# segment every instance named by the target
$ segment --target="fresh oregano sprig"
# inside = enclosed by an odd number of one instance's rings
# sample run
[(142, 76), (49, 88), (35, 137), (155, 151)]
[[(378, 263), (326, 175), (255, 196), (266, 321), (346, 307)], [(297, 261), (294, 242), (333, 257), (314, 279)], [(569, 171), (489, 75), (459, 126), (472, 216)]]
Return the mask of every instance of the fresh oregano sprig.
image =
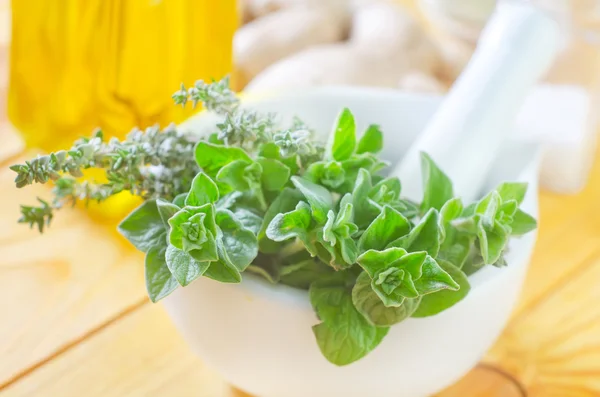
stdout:
[[(186, 286), (203, 276), (224, 283), (239, 283), (246, 271), (265, 278), (269, 282), (305, 289), (321, 322), (312, 329), (323, 355), (335, 365), (347, 365), (365, 356), (381, 342), (392, 326), (410, 317), (430, 317), (460, 302), (470, 291), (468, 276), (485, 265), (505, 266), (504, 254), (511, 238), (534, 230), (537, 222), (519, 208), (524, 199), (527, 186), (521, 183), (503, 183), (476, 202), (466, 206), (454, 193), (451, 181), (427, 154), (422, 155), (424, 195), (420, 204), (402, 198), (399, 178), (380, 174), (387, 164), (379, 155), (385, 137), (377, 125), (370, 125), (359, 137), (352, 112), (343, 108), (325, 145), (316, 140), (310, 128), (297, 119), (287, 128), (278, 126), (275, 115), (265, 115), (242, 107), (226, 79), (208, 84), (200, 81), (188, 90), (184, 86), (172, 96), (177, 104), (198, 103), (221, 116), (212, 135), (201, 139), (178, 132), (176, 128), (135, 130), (123, 141), (105, 141), (101, 133), (79, 141), (70, 150), (57, 152), (11, 167), (17, 174), (16, 187), (37, 183), (55, 182), (53, 202), (40, 201), (40, 207), (23, 206), (21, 220), (42, 229), (52, 220), (54, 209), (79, 200), (103, 200), (126, 189), (146, 201), (122, 221), (118, 230), (138, 249), (146, 254), (145, 269), (147, 291), (152, 301), (159, 301), (180, 286)], [(80, 178), (89, 167), (105, 170), (107, 182), (97, 184)]]

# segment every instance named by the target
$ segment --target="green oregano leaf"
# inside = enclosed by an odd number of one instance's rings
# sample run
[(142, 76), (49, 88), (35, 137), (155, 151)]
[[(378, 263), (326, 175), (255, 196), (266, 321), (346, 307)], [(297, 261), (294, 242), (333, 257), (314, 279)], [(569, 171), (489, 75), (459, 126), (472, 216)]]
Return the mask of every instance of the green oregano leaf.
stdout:
[(246, 272), (252, 273), (256, 275), (260, 276), (270, 283), (272, 284), (276, 284), (280, 281), (280, 277), (278, 272), (278, 268), (272, 267), (274, 268), (264, 268), (266, 267), (250, 264), (246, 270)]
[(491, 227), (496, 219), (496, 215), (501, 205), (502, 201), (501, 197), (496, 191), (492, 191), (482, 199), (478, 202), (475, 208), (475, 214), (479, 215), (479, 219), (482, 221), (485, 226)]
[(342, 163), (337, 161), (320, 161), (310, 165), (303, 176), (315, 183), (319, 183), (331, 189), (338, 189), (346, 180), (346, 174)]
[(147, 292), (152, 302), (156, 302), (167, 296), (177, 288), (179, 284), (168, 268), (165, 257), (166, 246), (163, 234), (162, 244), (156, 245), (150, 248), (146, 254), (145, 263), (145, 275)]
[(458, 218), (462, 214), (463, 208), (462, 202), (460, 198), (454, 198), (447, 201), (442, 207), (440, 211), (439, 216), (440, 240), (445, 243), (446, 235), (446, 230), (454, 227), (450, 223), (454, 220)]
[(369, 198), (371, 203), (376, 205), (377, 209), (380, 210), (384, 205), (388, 205), (393, 208), (399, 211), (403, 211), (407, 209), (406, 203), (400, 199), (401, 184), (398, 178), (394, 177), (382, 179), (369, 191)]
[(344, 108), (338, 117), (335, 128), (329, 139), (328, 148), (328, 153), (331, 158), (338, 161), (346, 160), (354, 153), (356, 146), (356, 129), (354, 117), (348, 108)]
[(458, 268), (462, 268), (473, 248), (473, 244), (475, 237), (467, 233), (464, 233), (459, 231), (451, 225), (447, 225), (445, 231), (445, 238), (436, 259), (441, 259), (451, 263)]
[(366, 153), (373, 153), (375, 154), (379, 152), (383, 149), (383, 134), (378, 125), (369, 125), (363, 135), (359, 141), (358, 146), (356, 152), (357, 154)]
[(471, 217), (474, 215), (476, 206), (477, 206), (477, 203), (472, 203), (463, 209), (461, 216), (467, 218), (467, 217)]
[(306, 248), (310, 253), (316, 255), (319, 259), (328, 264), (336, 270), (340, 270), (350, 268), (355, 262), (359, 252), (355, 242), (350, 238), (341, 238), (336, 240), (333, 244), (329, 241), (325, 240), (322, 232), (317, 234), (316, 240), (318, 243), (311, 246), (307, 244)]
[(290, 175), (296, 175), (299, 169), (298, 160), (298, 155), (296, 154), (290, 155), (282, 158), (281, 152), (281, 148), (274, 142), (267, 142), (262, 144), (258, 153), (259, 157), (271, 159), (278, 160), (290, 169)]
[(258, 257), (246, 268), (246, 272), (254, 274), (260, 276), (272, 284), (276, 284), (280, 282), (281, 278), (282, 270), (283, 266), (281, 258), (275, 257), (276, 256), (263, 255), (259, 253)]
[(322, 184), (329, 187), (333, 189), (337, 188), (345, 182), (346, 178), (342, 163), (335, 161), (331, 161), (331, 162), (324, 164), (322, 174), (320, 180)]
[(211, 262), (209, 268), (205, 271), (204, 276), (213, 280), (225, 283), (239, 283), (241, 280), (241, 275), (239, 271), (233, 265), (222, 260)]
[(503, 201), (515, 200), (520, 205), (523, 201), (528, 187), (528, 183), (518, 182), (504, 182), (495, 189)]
[(327, 221), (327, 214), (333, 207), (333, 199), (331, 193), (325, 188), (312, 182), (300, 177), (295, 176), (290, 179), (293, 183), (301, 192), (305, 197), (311, 207), (313, 216), (316, 221), (323, 224)]
[(454, 281), (460, 286), (458, 290), (453, 290), (445, 289), (423, 296), (419, 305), (415, 312), (411, 315), (414, 317), (425, 317), (437, 314), (451, 307), (463, 299), (467, 295), (470, 290), (470, 286), (466, 275), (459, 269), (450, 263), (445, 261), (439, 261), (440, 267), (451, 276)]
[(537, 221), (533, 217), (519, 209), (514, 214), (512, 223), (510, 224), (511, 230), (511, 235), (518, 236), (523, 235), (532, 231), (537, 227)]
[(212, 144), (219, 145), (223, 145), (224, 143), (224, 141), (223, 140), (219, 138), (219, 133), (215, 133), (212, 133), (208, 136), (207, 141), (208, 142)]
[(389, 163), (382, 160), (372, 153), (363, 153), (361, 154), (355, 154), (346, 160), (341, 162), (345, 177), (345, 181), (343, 185), (337, 188), (336, 190), (342, 193), (346, 193), (352, 191), (361, 169), (365, 169), (373, 177), (373, 182), (377, 182), (379, 177), (377, 173), (388, 165)]
[(226, 147), (226, 146), (209, 143), (205, 141), (201, 141), (197, 143), (195, 151), (195, 158), (197, 163), (205, 173), (214, 178), (217, 174), (217, 172), (226, 165), (236, 160), (243, 160), (249, 163), (251, 162), (251, 158), (243, 149), (235, 147)]
[(426, 251), (431, 255), (435, 257), (439, 252), (441, 236), (441, 231), (439, 223), (439, 217), (438, 212), (434, 209), (430, 209), (423, 217), (417, 225), (406, 235), (392, 242), (387, 246), (392, 247), (398, 247), (406, 249), (408, 251)]
[(441, 171), (430, 156), (425, 153), (421, 153), (421, 165), (423, 181), (424, 196), (421, 205), (421, 210), (423, 214), (431, 208), (434, 208), (440, 210), (444, 204), (453, 197), (453, 190), (452, 183), (446, 174)]
[(239, 205), (243, 200), (245, 196), (245, 192), (234, 191), (236, 192), (230, 192), (220, 197), (220, 199), (215, 203), (215, 207), (219, 209), (231, 209)]
[(186, 286), (199, 277), (207, 270), (211, 262), (207, 261), (198, 261), (186, 252), (169, 245), (167, 248), (165, 257), (168, 268), (177, 281), (182, 286)]
[(278, 160), (266, 158), (260, 158), (256, 161), (261, 165), (262, 171), (262, 185), (265, 190), (274, 191), (282, 189), (287, 183), (290, 177), (290, 168), (288, 167)]
[(325, 279), (332, 275), (335, 271), (330, 267), (317, 259), (308, 257), (286, 265), (281, 267), (280, 280), (283, 284), (302, 289), (308, 289), (313, 282)]
[(189, 253), (192, 257), (199, 261), (214, 261), (218, 259), (216, 243), (217, 229), (215, 221), (214, 206), (211, 204), (207, 204), (197, 207), (186, 206), (170, 218), (168, 222), (170, 226), (169, 237), (170, 244)]
[[(243, 272), (257, 256), (258, 252), (258, 243), (257, 238), (253, 232), (243, 227), (242, 223), (236, 219), (234, 214), (230, 210), (221, 209), (216, 212), (216, 223), (219, 227), (220, 233), (218, 240), (226, 254), (228, 260), (239, 272)], [(223, 261), (223, 256), (219, 258)]]
[(164, 225), (167, 229), (169, 227), (168, 220), (180, 210), (180, 207), (167, 201), (161, 199), (157, 199), (156, 202), (157, 208)]
[(393, 247), (381, 251), (375, 250), (369, 250), (361, 254), (358, 260), (359, 265), (368, 273), (372, 280), (376, 274), (385, 270), (393, 263), (408, 253), (402, 248)]
[(294, 210), (286, 213), (280, 213), (275, 216), (267, 228), (266, 235), (269, 239), (279, 242), (298, 237), (304, 240), (311, 226), (312, 219), (310, 206), (303, 201), (299, 202)]
[(240, 271), (231, 258), (230, 258), (221, 235), (216, 241), (218, 254), (218, 260), (211, 263), (209, 267), (203, 275), (220, 282), (229, 283), (239, 283), (242, 277)]
[(259, 151), (259, 156), (266, 158), (274, 159), (277, 160), (281, 159), (280, 149), (278, 145), (273, 142), (267, 142), (263, 144), (262, 144)]
[(225, 183), (235, 190), (243, 192), (261, 187), (262, 174), (263, 170), (260, 164), (251, 161), (241, 160), (234, 160), (221, 168), (216, 175), (216, 179), (220, 182)]
[(421, 276), (414, 281), (416, 289), (418, 290), (420, 295), (425, 295), (446, 289), (454, 291), (458, 290), (460, 286), (437, 262), (433, 257), (427, 255), (421, 266)]
[[(371, 279), (371, 287), (386, 307), (397, 307), (401, 306), (406, 298), (417, 298), (419, 294), (415, 287), (413, 279), (409, 271), (419, 272), (420, 263), (413, 264), (409, 264), (413, 269), (408, 269), (405, 263), (401, 264), (400, 262), (406, 255), (406, 251), (399, 248), (394, 248), (383, 251), (370, 250), (361, 255), (358, 259), (358, 263), (365, 271)], [(419, 258), (412, 257), (408, 257), (404, 262), (414, 262), (413, 259), (422, 262), (424, 259), (424, 255)]]
[(459, 288), (458, 284), (439, 266), (435, 260), (424, 251), (408, 253), (403, 249), (394, 247), (382, 251), (370, 250), (359, 256), (358, 262), (371, 279), (371, 287), (386, 307), (400, 307), (406, 298), (414, 298), (443, 289), (455, 289)]
[(439, 213), (440, 217), (440, 221), (442, 225), (448, 224), (450, 222), (461, 216), (463, 210), (463, 206), (462, 202), (460, 198), (453, 198), (444, 203)]
[(410, 230), (410, 222), (396, 210), (386, 205), (383, 210), (368, 227), (359, 239), (359, 247), (362, 251), (371, 250), (382, 250), (390, 243), (408, 234)]
[(369, 276), (366, 272), (362, 272), (357, 279), (352, 291), (352, 296), (353, 302), (357, 310), (373, 325), (383, 327), (388, 327), (401, 322), (412, 315), (419, 305), (421, 298), (411, 299), (404, 299), (401, 305), (397, 307), (386, 307), (378, 296), (371, 287), (371, 280)]
[(492, 227), (486, 227), (484, 223), (480, 221), (477, 226), (477, 236), (479, 240), (479, 245), (483, 259), (485, 264), (492, 264), (499, 260), (507, 244), (509, 236), (509, 232), (497, 220)]
[(180, 208), (181, 208), (185, 205), (185, 201), (187, 197), (188, 193), (184, 193), (177, 195), (173, 200), (173, 204)]
[(248, 209), (244, 208), (235, 208), (234, 206), (231, 210), (237, 220), (241, 223), (243, 227), (249, 230), (256, 235), (258, 235), (262, 225), (263, 218), (256, 214), (252, 211)]
[(340, 210), (336, 215), (333, 210), (328, 211), (327, 221), (318, 237), (319, 242), (329, 253), (329, 263), (335, 268), (345, 268), (355, 263), (358, 255), (358, 248), (352, 237), (359, 229), (353, 222), (353, 209), (351, 195), (348, 194), (342, 198), (340, 205)]
[(506, 223), (511, 223), (514, 216), (518, 208), (518, 204), (516, 200), (503, 201), (499, 208), (500, 221)]
[(269, 207), (264, 215), (262, 224), (258, 236), (260, 251), (267, 254), (279, 252), (283, 244), (268, 238), (266, 233), (269, 225), (275, 216), (292, 211), (296, 206), (304, 197), (298, 190), (289, 188), (284, 188), (280, 194), (275, 199)]
[(367, 170), (363, 169), (359, 169), (352, 193), (355, 223), (361, 228), (368, 226), (377, 215), (377, 212), (373, 210), (367, 199), (372, 187), (372, 183), (371, 176)]
[(147, 252), (153, 247), (159, 245), (164, 245), (165, 231), (165, 226), (162, 220), (155, 200), (148, 200), (131, 212), (118, 226), (118, 231), (139, 250), (143, 252)]
[(216, 185), (209, 176), (202, 172), (199, 172), (192, 182), (191, 188), (185, 200), (185, 205), (192, 206), (200, 206), (208, 203), (213, 204), (219, 199), (219, 191)]
[(353, 305), (351, 291), (342, 286), (333, 286), (321, 287), (316, 283), (310, 286), (309, 292), (311, 303), (322, 322), (312, 328), (320, 349), (325, 358), (332, 363), (339, 366), (347, 365), (360, 359), (376, 348), (388, 332), (389, 328), (372, 326), (365, 318)]
[[(327, 221), (323, 229), (323, 237), (324, 241), (330, 243), (333, 247), (339, 240), (342, 244), (346, 241), (351, 242), (353, 246), (355, 246), (352, 237), (358, 232), (358, 228), (356, 224), (354, 224), (354, 216), (352, 198), (350, 194), (346, 194), (340, 201), (340, 208), (336, 215), (333, 210), (328, 211)], [(354, 263), (355, 257), (354, 260), (349, 260), (349, 264)]]

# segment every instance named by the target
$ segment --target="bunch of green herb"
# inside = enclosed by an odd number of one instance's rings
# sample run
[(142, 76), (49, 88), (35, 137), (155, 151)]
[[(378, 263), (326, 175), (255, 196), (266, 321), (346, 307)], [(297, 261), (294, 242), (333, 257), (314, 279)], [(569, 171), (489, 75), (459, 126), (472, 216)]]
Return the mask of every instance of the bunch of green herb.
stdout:
[[(146, 254), (145, 267), (147, 291), (153, 302), (203, 276), (225, 283), (239, 283), (244, 272), (254, 273), (272, 282), (309, 290), (310, 300), (321, 322), (312, 329), (324, 357), (336, 365), (346, 365), (363, 357), (380, 343), (391, 326), (409, 317), (433, 316), (462, 300), (469, 293), (468, 275), (485, 265), (504, 266), (503, 256), (510, 238), (534, 230), (537, 222), (518, 208), (527, 192), (525, 183), (504, 183), (475, 203), (466, 206), (454, 195), (451, 181), (425, 153), (422, 157), (424, 196), (421, 204), (402, 199), (400, 180), (379, 173), (387, 164), (376, 154), (383, 148), (383, 133), (373, 124), (358, 138), (353, 114), (346, 108), (340, 114), (326, 144), (320, 144), (305, 125), (297, 119), (289, 129), (277, 128), (274, 116), (241, 109), (226, 80), (208, 84), (199, 82), (187, 91), (184, 87), (173, 95), (175, 102), (184, 105), (190, 100), (222, 115), (223, 121), (215, 126), (215, 133), (199, 141), (178, 131), (172, 126), (162, 132), (155, 128), (134, 131), (122, 142), (115, 140), (104, 141), (101, 133), (76, 143), (72, 150), (56, 152), (10, 168), (17, 172), (16, 186), (55, 181), (54, 198), (38, 207), (23, 206), (21, 221), (43, 228), (52, 218), (53, 210), (76, 200), (102, 200), (125, 189), (146, 200), (120, 223), (119, 231), (138, 249)], [(99, 184), (78, 180), (84, 169), (94, 167), (105, 170), (108, 182)]]

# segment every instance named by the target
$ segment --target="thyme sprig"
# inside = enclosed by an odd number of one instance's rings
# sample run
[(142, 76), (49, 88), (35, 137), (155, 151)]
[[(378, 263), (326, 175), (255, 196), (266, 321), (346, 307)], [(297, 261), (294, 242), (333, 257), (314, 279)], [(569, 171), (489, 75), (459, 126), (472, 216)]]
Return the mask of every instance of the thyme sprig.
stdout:
[[(199, 170), (194, 157), (194, 149), (199, 137), (184, 133), (172, 125), (162, 130), (157, 125), (144, 129), (134, 128), (123, 141), (113, 138), (106, 140), (101, 130), (96, 130), (91, 137), (79, 139), (71, 149), (54, 152), (10, 167), (16, 174), (15, 183), (18, 189), (35, 183), (44, 184), (50, 181), (55, 183), (52, 200), (40, 200), (40, 206), (22, 206), (19, 222), (37, 226), (41, 232), (51, 221), (55, 210), (79, 201), (92, 201), (101, 202), (125, 190), (145, 200), (156, 198), (171, 200), (178, 195), (188, 191), (192, 180)], [(304, 124), (296, 119), (288, 130), (277, 130), (274, 115), (241, 108), (239, 99), (229, 86), (229, 77), (208, 84), (200, 80), (187, 90), (184, 85), (171, 96), (176, 104), (184, 106), (190, 101), (195, 107), (200, 102), (203, 108), (216, 113), (223, 118), (216, 126), (215, 138), (226, 146), (239, 147), (254, 154), (262, 144), (273, 141), (285, 158), (298, 153), (297, 161), (300, 168), (321, 158), (324, 150), (322, 145), (309, 139), (312, 133)], [(86, 170), (92, 168), (103, 170), (106, 182), (101, 183), (83, 178)]]

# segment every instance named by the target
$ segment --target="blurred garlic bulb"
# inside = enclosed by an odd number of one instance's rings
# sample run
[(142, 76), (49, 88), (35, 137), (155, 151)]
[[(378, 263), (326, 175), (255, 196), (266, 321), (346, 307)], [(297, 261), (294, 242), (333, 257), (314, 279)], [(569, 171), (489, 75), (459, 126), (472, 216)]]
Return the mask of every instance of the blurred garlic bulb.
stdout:
[(587, 9), (591, 8), (591, 4), (600, 4), (595, 0), (419, 0), (419, 4), (422, 11), (435, 27), (452, 36), (472, 44), (476, 43), (482, 29), (498, 3), (523, 2), (529, 3), (539, 8), (558, 22), (562, 31), (561, 47), (566, 46), (567, 34), (571, 28), (570, 20), (577, 9), (583, 8)]
[(437, 28), (461, 39), (472, 42), (476, 42), (485, 23), (494, 10), (497, 0), (420, 0), (419, 3), (421, 8), (425, 14)]

